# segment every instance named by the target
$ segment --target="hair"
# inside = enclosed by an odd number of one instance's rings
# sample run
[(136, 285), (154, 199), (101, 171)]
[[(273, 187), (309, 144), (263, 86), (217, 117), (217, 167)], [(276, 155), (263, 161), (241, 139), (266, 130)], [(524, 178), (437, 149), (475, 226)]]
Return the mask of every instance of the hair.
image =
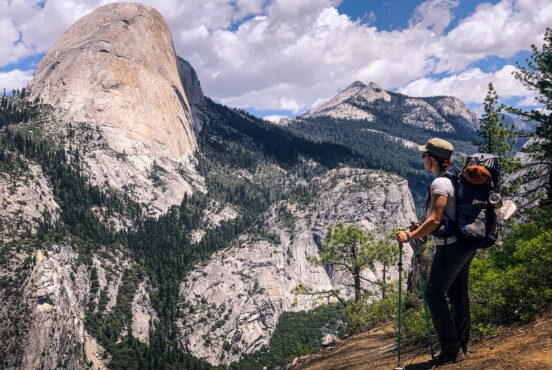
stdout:
[(428, 154), (438, 162), (439, 168), (441, 172), (445, 172), (452, 168), (453, 164), (453, 160), (451, 159), (445, 159), (437, 157), (430, 153)]

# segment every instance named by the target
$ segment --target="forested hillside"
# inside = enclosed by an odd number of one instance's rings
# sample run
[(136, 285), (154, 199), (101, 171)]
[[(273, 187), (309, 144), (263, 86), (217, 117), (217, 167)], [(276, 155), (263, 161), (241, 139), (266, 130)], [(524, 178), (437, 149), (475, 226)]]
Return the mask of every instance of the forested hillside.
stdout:
[[(431, 109), (447, 97), (435, 97), (414, 99), (400, 94), (389, 92), (390, 101), (380, 99), (368, 102), (354, 96), (347, 99), (346, 103), (371, 115), (372, 119), (338, 119), (328, 115), (312, 117), (307, 114), (295, 120), (288, 126), (289, 130), (315, 140), (343, 144), (358, 152), (363, 158), (363, 165), (370, 168), (377, 168), (406, 177), (419, 206), (425, 194), (426, 186), (429, 176), (423, 171), (417, 147), (432, 137), (438, 136), (451, 141), (455, 147), (457, 161), (467, 153), (472, 153), (475, 148), (468, 143), (475, 139), (475, 131), (469, 129), (465, 118), (459, 115), (444, 112), (438, 117), (431, 116), (431, 110), (424, 114), (426, 108), (413, 110), (413, 101), (417, 104), (425, 103)], [(424, 119), (433, 120), (435, 125), (449, 125), (445, 132), (438, 127), (408, 124), (407, 120), (414, 120), (413, 115), (422, 122)]]
[[(210, 368), (207, 364), (192, 358), (181, 350), (175, 341), (178, 328), (173, 325), (181, 309), (177, 306), (179, 283), (194, 264), (208, 257), (215, 251), (228, 246), (238, 234), (256, 228), (255, 219), (273, 202), (302, 191), (298, 184), (342, 163), (361, 160), (358, 154), (339, 144), (317, 143), (298, 136), (281, 127), (267, 126), (265, 122), (239, 111), (232, 110), (210, 101), (203, 130), (199, 138), (198, 169), (205, 178), (209, 198), (199, 192), (185, 198), (181, 205), (173, 207), (164, 215), (155, 219), (146, 217), (139, 204), (123, 194), (91, 186), (81, 172), (80, 149), (76, 144), (69, 153), (46, 135), (40, 135), (45, 121), (53, 120), (47, 107), (26, 103), (24, 92), (17, 91), (13, 96), (3, 96), (1, 114), (3, 126), (0, 136), (0, 167), (3, 178), (22, 177), (22, 181), (34, 181), (25, 172), (30, 163), (39, 165), (51, 185), (55, 201), (60, 207), (58, 220), (46, 211), (37, 224), (35, 233), (29, 227), (12, 239), (4, 239), (2, 250), (2, 267), (7, 272), (2, 275), (2, 300), (22, 310), (29, 304), (20, 296), (37, 251), (56, 249), (59, 244), (70, 245), (78, 255), (77, 268), (83, 266), (88, 271), (91, 285), (89, 302), (86, 309), (86, 327), (108, 351), (112, 368), (158, 368), (165, 366), (192, 368)], [(149, 347), (126, 333), (132, 321), (131, 306), (132, 298), (140, 283), (145, 280), (150, 287), (152, 304), (159, 320), (152, 324)], [(128, 259), (129, 267), (124, 269), (115, 307), (108, 311), (106, 306), (109, 299), (107, 289), (100, 288), (94, 260), (102, 256), (110, 260), (119, 252)], [(9, 318), (2, 327), (2, 342), (7, 343), (0, 358), (4, 366), (15, 366), (21, 361), (18, 341), (25, 336), (28, 329), (24, 316), (16, 315)], [(192, 232), (200, 226), (201, 216), (214, 199), (239, 209), (238, 217), (206, 232), (201, 241), (195, 243), (190, 239)], [(113, 227), (109, 220), (113, 218), (124, 221), (128, 228)], [(70, 142), (76, 134), (69, 128), (62, 140)], [(14, 225), (4, 225), (13, 231)], [(22, 259), (25, 263), (13, 263)], [(313, 167), (312, 162), (321, 163)]]

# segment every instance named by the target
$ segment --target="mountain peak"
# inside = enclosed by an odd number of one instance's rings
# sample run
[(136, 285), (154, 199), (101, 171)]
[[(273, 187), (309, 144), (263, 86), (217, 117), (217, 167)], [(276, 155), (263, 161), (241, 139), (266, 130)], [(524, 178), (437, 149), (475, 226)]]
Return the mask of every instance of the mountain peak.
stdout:
[(374, 82), (370, 82), (368, 86), (370, 88), (373, 90), (377, 91), (378, 92), (383, 91), (383, 88), (381, 86)]
[[(185, 193), (193, 193), (193, 181), (202, 181), (191, 160), (196, 149), (196, 136), (192, 126), (194, 115), (190, 105), (202, 100), (202, 92), (192, 70), (182, 62), (178, 63), (168, 25), (159, 12), (151, 7), (133, 3), (113, 3), (101, 7), (79, 19), (58, 39), (39, 64), (29, 85), (31, 97), (40, 99), (43, 103), (52, 105), (62, 125), (50, 125), (45, 129), (62, 131), (71, 124), (82, 123), (98, 134), (93, 140), (85, 139), (89, 134), (78, 135), (74, 144), (88, 147), (83, 158), (86, 174), (94, 185), (120, 190), (146, 205), (152, 214), (165, 212), (172, 204), (180, 204)], [(182, 84), (188, 84), (190, 91), (186, 92)], [(181, 168), (186, 168), (186, 176), (181, 175)]]
[(358, 81), (353, 82), (350, 86), (345, 89), (346, 90), (350, 88), (363, 88), (367, 86), (362, 82), (357, 80)]
[(355, 81), (333, 98), (325, 103), (309, 111), (301, 116), (304, 118), (309, 118), (321, 116), (328, 116), (339, 119), (341, 118), (350, 119), (363, 119), (372, 120), (374, 116), (362, 110), (357, 108), (350, 104), (350, 100), (361, 101), (367, 103), (382, 99), (386, 101), (390, 101), (392, 97), (375, 82), (371, 82), (367, 85), (360, 81)]
[(167, 24), (159, 12), (152, 7), (131, 3), (113, 3), (99, 8), (78, 20), (66, 31), (46, 54), (36, 69), (35, 76), (29, 86), (34, 97), (39, 97), (44, 103), (52, 104), (62, 118), (68, 122), (88, 122), (100, 126), (109, 147), (118, 152), (141, 155), (146, 154), (161, 155), (178, 160), (184, 155), (192, 155), (196, 147), (196, 138), (191, 126), (191, 115), (177, 67), (177, 62), (171, 35)]

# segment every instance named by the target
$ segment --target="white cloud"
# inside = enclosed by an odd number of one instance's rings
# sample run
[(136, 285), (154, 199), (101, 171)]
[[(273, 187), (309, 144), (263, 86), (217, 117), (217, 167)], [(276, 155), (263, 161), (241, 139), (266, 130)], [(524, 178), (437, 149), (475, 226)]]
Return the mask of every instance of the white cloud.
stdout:
[(37, 7), (37, 1), (27, 0), (19, 0), (15, 1), (0, 1), (0, 27), (2, 34), (0, 41), (0, 67), (32, 55), (47, 51), (68, 27), (78, 19), (99, 6), (100, 1), (58, 0), (50, 0), (46, 1), (43, 8)]
[[(445, 34), (445, 30), (450, 26), (458, 0), (430, 0), (419, 4), (407, 29), (381, 32), (360, 20), (355, 21), (337, 11), (340, 0), (185, 0), (143, 0), (147, 4), (157, 8), (168, 22), (178, 54), (191, 62), (197, 72), (205, 94), (228, 105), (266, 110), (286, 109), (297, 113), (306, 110), (322, 99), (330, 98), (355, 80), (374, 81), (386, 89), (400, 88), (421, 95), (438, 93), (457, 96), (468, 101), (478, 101), (485, 95), (487, 82), (493, 82), (500, 94), (523, 94), (518, 86), (508, 86), (513, 80), (504, 69), (488, 75), (473, 67), (475, 63), (488, 56), (509, 57), (533, 43), (542, 44), (542, 34), (552, 18), (552, 3), (548, 0), (504, 0), (494, 4), (480, 4), (471, 15), (459, 21), (457, 26)], [(0, 1), (0, 67), (27, 56), (47, 50), (75, 20), (99, 6), (113, 1), (109, 0), (47, 0), (44, 9), (35, 8), (35, 1), (19, 0), (11, 2)], [(430, 79), (431, 74), (450, 71), (455, 74), (441, 80)], [(378, 15), (371, 12), (368, 18), (375, 19)]]
[(19, 41), (20, 35), (10, 18), (4, 17), (0, 19), (0, 28), (2, 33), (2, 37), (0, 37), (0, 50), (5, 51), (0, 53), (0, 66), (16, 62), (20, 58), (30, 55), (32, 52), (26, 45)]
[(459, 5), (459, 0), (429, 0), (422, 3), (416, 8), (414, 17), (411, 21), (411, 26), (417, 26), (430, 29), (440, 35), (453, 19), (453, 15), (451, 10)]
[(526, 97), (525, 98), (517, 103), (517, 106), (520, 107), (541, 107), (544, 105), (543, 104), (536, 100), (536, 96), (535, 95), (531, 95)]
[(274, 123), (279, 123), (282, 118), (287, 118), (286, 116), (278, 115), (269, 115), (261, 118)]
[(34, 71), (30, 70), (31, 71), (24, 71), (17, 69), (6, 72), (0, 72), (0, 92), (4, 89), (8, 91), (14, 89), (18, 89), (26, 86), (28, 81), (32, 78)]
[[(277, 1), (267, 6), (265, 15), (256, 17), (243, 23), (235, 33), (224, 30), (211, 31), (207, 36), (199, 31), (196, 41), (187, 33), (184, 38), (176, 39), (177, 49), (183, 57), (189, 59), (198, 72), (205, 92), (227, 104), (243, 107), (253, 106), (257, 109), (279, 109), (304, 110), (321, 97), (331, 97), (340, 88), (344, 88), (355, 80), (376, 81), (387, 88), (398, 87), (426, 73), (429, 67), (426, 59), (434, 49), (430, 43), (424, 41), (431, 32), (423, 29), (417, 29), (410, 32), (378, 32), (375, 28), (353, 21), (347, 16), (338, 13), (332, 2), (316, 1), (301, 2)], [(189, 57), (184, 50), (195, 50)]]
[(530, 50), (529, 45), (542, 43), (545, 28), (551, 26), (552, 14), (552, 2), (548, 0), (524, 0), (512, 1), (504, 0), (494, 5), (485, 3), (478, 6), (474, 14), (462, 20), (457, 27), (450, 31), (441, 44), (441, 52), (436, 55), (441, 58), (436, 72), (451, 71), (460, 71), (470, 64), (487, 56), (494, 55), (504, 58), (514, 56), (519, 50)]
[(517, 69), (511, 65), (507, 65), (498, 71), (491, 73), (484, 73), (479, 68), (475, 68), (438, 80), (424, 77), (416, 80), (410, 83), (405, 87), (400, 89), (400, 93), (413, 96), (424, 96), (447, 95), (454, 96), (462, 100), (466, 103), (473, 103), (478, 104), (483, 102), (488, 90), (488, 84), (492, 83), (500, 98), (520, 97), (525, 98), (533, 95), (533, 92), (527, 89), (519, 82), (513, 78), (512, 73)]

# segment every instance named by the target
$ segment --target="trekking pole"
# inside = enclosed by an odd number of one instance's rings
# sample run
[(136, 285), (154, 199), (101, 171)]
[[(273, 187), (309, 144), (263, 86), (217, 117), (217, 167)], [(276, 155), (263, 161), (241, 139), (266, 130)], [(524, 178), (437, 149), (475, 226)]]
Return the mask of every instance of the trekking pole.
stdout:
[(422, 294), (424, 313), (425, 314), (426, 328), (428, 335), (428, 342), (432, 359), (434, 359), (434, 355), (433, 340), (431, 335), (431, 331), (429, 323), (429, 318), (427, 305), (425, 295), (425, 286), (423, 276), (422, 262), (419, 245), (419, 242), (414, 240), (407, 234), (410, 243), (414, 250), (416, 259), (418, 260), (418, 268), (420, 277), (420, 281)]
[(398, 270), (399, 274), (398, 299), (398, 326), (397, 349), (397, 365), (393, 370), (404, 370), (400, 363), (401, 349), (401, 307), (402, 301), (401, 303), (402, 285), (402, 270), (403, 272), (402, 264), (403, 244), (399, 242), (399, 253)]

